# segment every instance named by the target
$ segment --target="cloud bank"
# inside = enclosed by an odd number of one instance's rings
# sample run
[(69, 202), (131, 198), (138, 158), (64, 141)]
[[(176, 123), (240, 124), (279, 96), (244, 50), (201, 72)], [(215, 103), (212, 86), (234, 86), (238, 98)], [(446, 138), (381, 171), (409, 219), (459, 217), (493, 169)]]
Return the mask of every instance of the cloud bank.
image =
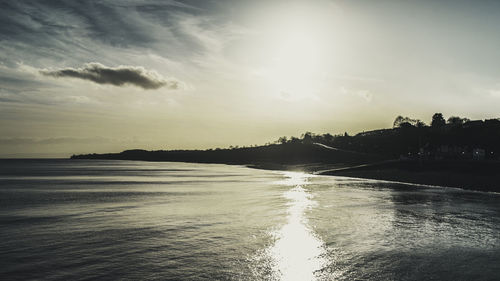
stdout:
[(183, 88), (183, 83), (173, 78), (163, 78), (161, 75), (154, 71), (147, 71), (144, 67), (132, 66), (128, 66), (108, 67), (99, 63), (86, 63), (82, 68), (66, 68), (54, 70), (40, 70), (40, 73), (44, 75), (59, 78), (63, 78), (67, 77), (88, 80), (100, 84), (110, 84), (116, 86), (121, 86), (132, 85), (140, 87), (147, 90), (150, 89), (157, 89), (163, 87), (174, 90)]

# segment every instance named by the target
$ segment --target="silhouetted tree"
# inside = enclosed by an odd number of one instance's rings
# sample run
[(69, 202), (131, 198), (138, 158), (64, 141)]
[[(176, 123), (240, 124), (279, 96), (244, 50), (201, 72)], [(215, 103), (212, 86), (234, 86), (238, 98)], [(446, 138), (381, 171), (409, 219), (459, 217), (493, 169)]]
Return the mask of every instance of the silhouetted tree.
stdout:
[(414, 126), (409, 122), (404, 122), (398, 125), (400, 126), (397, 127), (402, 128), (412, 128), (416, 127)]
[(447, 119), (448, 124), (450, 124), (454, 126), (457, 126), (462, 125), (467, 122), (470, 121), (468, 118), (463, 118), (456, 116), (452, 116)]
[(393, 128), (401, 127), (400, 126), (404, 121), (405, 123), (404, 119), (405, 121), (405, 117), (404, 117), (400, 115), (396, 117), (393, 123)]
[(313, 134), (311, 132), (307, 132), (302, 135), (302, 139), (304, 143), (310, 143), (312, 142)]
[(444, 126), (446, 123), (444, 118), (442, 114), (443, 113), (435, 113), (432, 117), (431, 126), (435, 128), (438, 128)]
[(332, 142), (334, 138), (331, 134), (327, 133), (323, 135), (323, 138), (326, 143), (330, 143)]
[(426, 126), (426, 125), (423, 121), (419, 120), (417, 120), (416, 127), (421, 128), (427, 127)]
[(413, 119), (409, 117), (404, 117), (400, 115), (401, 116), (397, 116), (393, 123), (393, 128), (397, 128), (418, 127), (425, 127), (425, 122), (424, 124), (421, 120), (415, 119)]
[(284, 144), (287, 143), (288, 140), (286, 136), (282, 136), (284, 137), (281, 137), (278, 139), (278, 143)]

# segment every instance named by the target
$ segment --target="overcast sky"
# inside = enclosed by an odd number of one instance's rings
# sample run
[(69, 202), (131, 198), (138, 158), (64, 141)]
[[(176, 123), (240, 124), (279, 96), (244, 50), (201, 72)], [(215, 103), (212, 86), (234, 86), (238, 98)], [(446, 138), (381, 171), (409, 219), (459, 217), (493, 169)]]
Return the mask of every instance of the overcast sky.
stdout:
[(390, 127), (397, 114), (418, 118), (428, 123), (434, 112), (477, 119), (500, 117), (500, 1), (421, 0), (375, 1), (371, 0), (327, 1), (193, 1), (126, 0), (76, 1), (0, 1), (0, 157), (31, 156), (68, 156), (73, 153), (112, 152), (132, 148), (160, 149), (225, 147), (231, 145), (263, 144), (284, 135), (299, 135), (306, 131), (335, 134)]

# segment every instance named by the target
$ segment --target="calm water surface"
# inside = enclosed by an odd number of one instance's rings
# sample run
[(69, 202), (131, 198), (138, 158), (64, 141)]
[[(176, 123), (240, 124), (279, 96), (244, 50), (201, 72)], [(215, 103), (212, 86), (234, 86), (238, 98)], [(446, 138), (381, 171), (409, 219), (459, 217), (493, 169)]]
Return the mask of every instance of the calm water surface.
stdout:
[(313, 176), (301, 173), (264, 171), (235, 166), (203, 164), (78, 160), (0, 160), (0, 280), (32, 279), (63, 280), (102, 279), (219, 280), (500, 280), (500, 194), (495, 194), (335, 177)]

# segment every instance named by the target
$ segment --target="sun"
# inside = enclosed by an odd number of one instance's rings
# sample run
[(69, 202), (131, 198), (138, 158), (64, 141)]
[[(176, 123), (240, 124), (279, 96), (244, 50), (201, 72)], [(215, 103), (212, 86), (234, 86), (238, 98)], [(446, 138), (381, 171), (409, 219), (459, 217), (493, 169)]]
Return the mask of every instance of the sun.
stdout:
[(291, 30), (285, 30), (277, 36), (276, 41), (272, 45), (275, 49), (271, 48), (272, 59), (269, 64), (270, 71), (268, 77), (273, 83), (276, 90), (287, 93), (292, 96), (298, 97), (303, 96), (310, 96), (314, 89), (313, 84), (322, 70), (322, 66), (320, 62), (321, 51), (320, 50), (320, 42), (319, 38), (315, 37), (308, 28), (303, 27), (297, 28), (292, 27)]
[(261, 76), (266, 80), (266, 84), (270, 91), (288, 99), (301, 99), (314, 96), (318, 89), (322, 76), (325, 72), (328, 65), (324, 60), (327, 54), (325, 49), (329, 44), (330, 36), (321, 14), (307, 7), (294, 5), (293, 9), (282, 10), (275, 12), (271, 18), (265, 20), (263, 35), (259, 38), (258, 51), (265, 50), (265, 59), (259, 67)]

